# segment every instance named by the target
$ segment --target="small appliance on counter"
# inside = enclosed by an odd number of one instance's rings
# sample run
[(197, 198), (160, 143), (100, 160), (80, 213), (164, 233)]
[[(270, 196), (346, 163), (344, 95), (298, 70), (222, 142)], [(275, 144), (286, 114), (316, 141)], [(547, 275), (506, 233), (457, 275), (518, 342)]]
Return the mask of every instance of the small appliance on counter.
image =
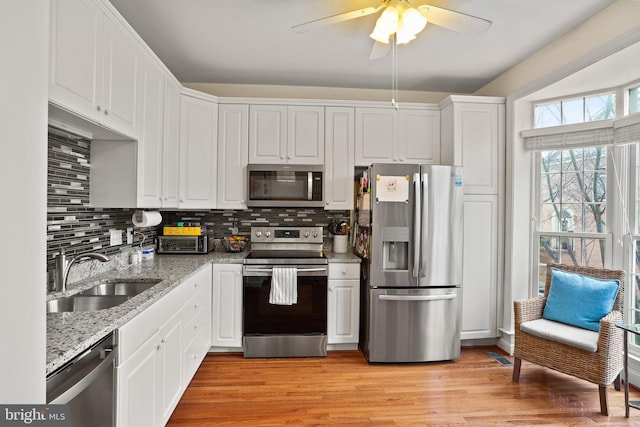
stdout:
[(163, 226), (163, 236), (157, 237), (157, 254), (204, 254), (213, 251), (215, 246), (215, 242), (213, 233), (208, 233), (205, 225), (204, 226), (179, 223), (175, 226)]

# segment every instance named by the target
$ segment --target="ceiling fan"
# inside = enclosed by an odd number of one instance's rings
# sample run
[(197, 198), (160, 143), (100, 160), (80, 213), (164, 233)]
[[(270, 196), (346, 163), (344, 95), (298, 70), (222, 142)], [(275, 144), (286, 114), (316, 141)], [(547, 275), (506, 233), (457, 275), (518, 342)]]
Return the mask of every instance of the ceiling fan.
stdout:
[(467, 34), (478, 35), (486, 31), (493, 24), (489, 20), (428, 4), (422, 4), (415, 8), (406, 0), (380, 0), (381, 4), (376, 7), (367, 7), (322, 18), (293, 26), (292, 30), (297, 33), (303, 33), (327, 26), (370, 15), (383, 10), (370, 36), (375, 42), (369, 59), (376, 59), (384, 56), (388, 53), (390, 44), (404, 44), (416, 38), (417, 34), (423, 30), (428, 23), (454, 31)]

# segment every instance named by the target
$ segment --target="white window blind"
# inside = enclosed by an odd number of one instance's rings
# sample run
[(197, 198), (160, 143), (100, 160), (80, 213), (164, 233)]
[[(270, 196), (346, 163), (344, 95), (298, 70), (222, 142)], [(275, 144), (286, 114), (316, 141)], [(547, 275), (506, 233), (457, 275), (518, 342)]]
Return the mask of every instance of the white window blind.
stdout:
[(622, 145), (636, 143), (640, 143), (640, 112), (620, 119), (612, 120), (606, 120), (528, 130), (522, 131), (520, 135), (524, 138), (525, 149), (531, 151), (539, 151), (565, 149), (594, 146), (601, 146)]
[(634, 143), (640, 143), (640, 112), (614, 121), (615, 144), (618, 145)]
[(613, 120), (601, 120), (603, 121), (581, 123), (577, 124), (551, 127), (522, 131), (521, 135), (524, 139), (525, 149), (531, 151), (539, 151), (554, 150), (594, 146), (602, 146), (613, 145), (615, 142)]

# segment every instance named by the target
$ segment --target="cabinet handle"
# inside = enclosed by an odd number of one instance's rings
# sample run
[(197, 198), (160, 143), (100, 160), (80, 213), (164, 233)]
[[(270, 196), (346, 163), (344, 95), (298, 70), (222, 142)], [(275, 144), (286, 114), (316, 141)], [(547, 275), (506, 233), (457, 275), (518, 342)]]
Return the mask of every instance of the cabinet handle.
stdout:
[(197, 311), (198, 305), (199, 304), (194, 304), (194, 309), (196, 309)]
[(96, 107), (98, 112), (102, 111), (101, 110), (101, 108), (98, 104)]
[(198, 287), (198, 283), (196, 282), (194, 282), (194, 287), (198, 288), (196, 287)]
[(283, 155), (281, 155), (280, 158), (283, 159), (286, 157)]
[(198, 328), (198, 326), (196, 325), (194, 325), (194, 330), (195, 332)]
[(105, 109), (104, 112), (105, 115), (109, 115), (109, 111)]
[(160, 344), (157, 344), (156, 349), (158, 352), (160, 349)]

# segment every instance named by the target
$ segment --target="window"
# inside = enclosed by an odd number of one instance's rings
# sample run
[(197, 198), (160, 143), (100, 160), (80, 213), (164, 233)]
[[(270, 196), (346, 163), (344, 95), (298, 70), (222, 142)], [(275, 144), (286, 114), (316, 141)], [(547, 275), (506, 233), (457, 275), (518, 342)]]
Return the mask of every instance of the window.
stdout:
[(563, 150), (540, 151), (539, 155), (538, 190), (536, 231), (537, 251), (539, 269), (538, 288), (541, 294), (544, 290), (546, 264), (550, 262), (565, 264), (599, 267), (603, 267), (610, 239), (606, 232), (607, 194), (607, 147), (586, 147)]
[(534, 118), (535, 128), (539, 128), (562, 125), (588, 122), (615, 118), (616, 114), (616, 94), (612, 93), (601, 94), (561, 100), (547, 103), (536, 104), (534, 107)]
[(629, 110), (629, 114), (636, 113), (640, 112), (640, 85), (628, 90)]

